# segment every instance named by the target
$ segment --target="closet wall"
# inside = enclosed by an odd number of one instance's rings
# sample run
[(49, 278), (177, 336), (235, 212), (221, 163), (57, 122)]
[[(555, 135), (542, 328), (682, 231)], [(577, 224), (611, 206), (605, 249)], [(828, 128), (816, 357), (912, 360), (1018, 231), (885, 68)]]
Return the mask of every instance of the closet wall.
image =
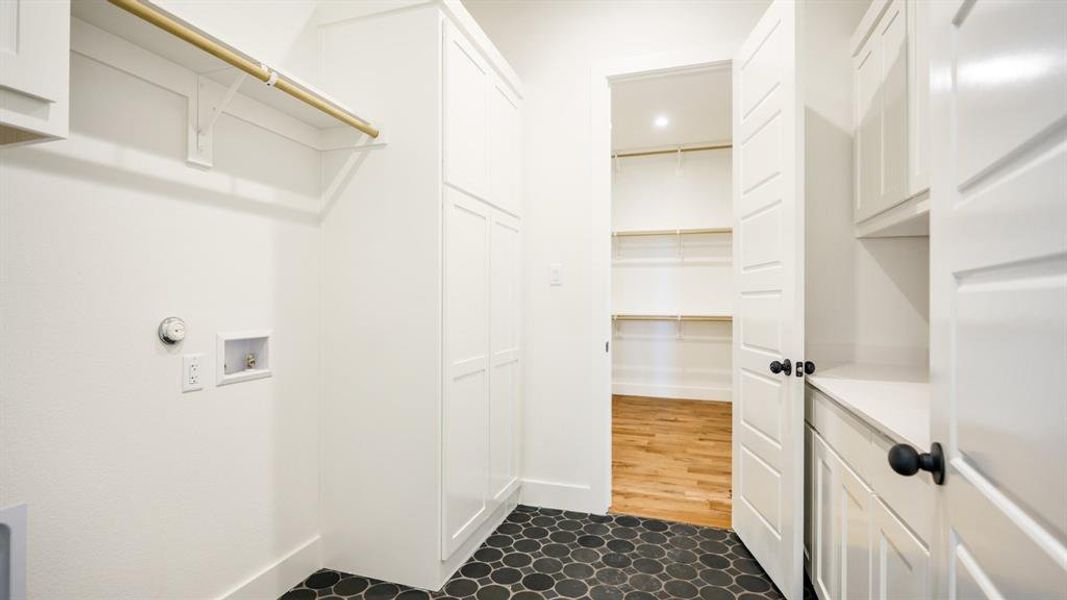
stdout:
[[(208, 171), (186, 164), (186, 98), (76, 52), (71, 54), (70, 139), (0, 151), (0, 505), (29, 504), (29, 589), (35, 598), (217, 598), (282, 561), (296, 580), (318, 566), (318, 407), (321, 342), (320, 312), (319, 153), (224, 113), (216, 124), (214, 167)], [(216, 331), (272, 328), (272, 378), (181, 394), (181, 354), (201, 352), (213, 357)], [(161, 318), (178, 314), (188, 322), (188, 337), (179, 347), (162, 347), (155, 333)]]
[[(620, 315), (730, 315), (732, 301), (731, 234), (620, 236), (613, 238), (612, 296), (614, 313)], [(613, 393), (657, 397), (720, 400), (731, 400), (731, 322), (696, 321), (632, 320), (619, 319), (614, 322)], [(613, 230), (617, 232), (690, 228), (729, 228), (731, 221), (731, 153), (728, 149), (618, 159), (613, 182)]]

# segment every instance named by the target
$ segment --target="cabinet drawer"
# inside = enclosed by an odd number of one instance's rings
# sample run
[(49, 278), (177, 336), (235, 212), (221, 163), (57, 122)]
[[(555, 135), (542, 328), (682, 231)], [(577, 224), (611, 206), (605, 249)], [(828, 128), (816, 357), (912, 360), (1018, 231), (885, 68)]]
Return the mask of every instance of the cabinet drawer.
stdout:
[(873, 452), (871, 439), (873, 434), (872, 429), (813, 387), (808, 386), (806, 395), (811, 398), (813, 427), (834, 450), (847, 461), (860, 478), (870, 484), (870, 458)]
[(928, 473), (922, 472), (910, 477), (901, 476), (892, 470), (888, 463), (887, 453), (895, 442), (878, 433), (872, 433), (869, 455), (866, 462), (868, 466), (869, 482), (873, 490), (902, 522), (915, 533), (922, 543), (929, 544), (932, 535), (935, 497), (934, 485)]

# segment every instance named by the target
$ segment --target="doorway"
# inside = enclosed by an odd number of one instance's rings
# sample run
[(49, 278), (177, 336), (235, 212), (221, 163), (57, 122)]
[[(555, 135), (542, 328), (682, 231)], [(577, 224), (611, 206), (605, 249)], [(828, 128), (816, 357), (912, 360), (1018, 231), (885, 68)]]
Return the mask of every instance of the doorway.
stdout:
[(718, 63), (617, 77), (611, 80), (611, 183), (612, 445), (611, 511), (640, 516), (723, 528), (731, 526), (732, 340), (732, 100), (730, 63)]

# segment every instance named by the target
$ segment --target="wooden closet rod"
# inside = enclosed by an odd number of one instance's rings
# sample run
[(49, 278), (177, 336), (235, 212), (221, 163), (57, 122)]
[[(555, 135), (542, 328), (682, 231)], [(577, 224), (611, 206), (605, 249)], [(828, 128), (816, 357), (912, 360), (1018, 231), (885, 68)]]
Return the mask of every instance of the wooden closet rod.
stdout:
[[(381, 134), (375, 127), (325, 99), (309, 92), (284, 76), (250, 59), (177, 21), (158, 10), (137, 0), (108, 0), (113, 4), (148, 22), (242, 71), (266, 83), (360, 131), (375, 139)], [(274, 84), (270, 83), (272, 78), (275, 78)]]
[(732, 148), (732, 144), (717, 144), (685, 147), (670, 149), (614, 153), (611, 155), (615, 158), (621, 158), (673, 154), (680, 152), (684, 153)]

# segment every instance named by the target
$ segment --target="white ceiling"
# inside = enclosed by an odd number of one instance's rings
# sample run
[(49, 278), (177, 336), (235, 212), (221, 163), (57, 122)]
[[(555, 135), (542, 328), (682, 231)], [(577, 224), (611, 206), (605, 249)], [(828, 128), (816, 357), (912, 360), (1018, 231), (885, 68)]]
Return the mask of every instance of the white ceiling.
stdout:
[[(731, 71), (728, 66), (712, 69), (694, 70), (615, 82), (612, 86), (612, 147), (617, 151), (656, 147), (727, 141), (731, 141)], [(665, 116), (669, 122), (664, 128), (656, 127), (654, 123), (658, 116)]]

